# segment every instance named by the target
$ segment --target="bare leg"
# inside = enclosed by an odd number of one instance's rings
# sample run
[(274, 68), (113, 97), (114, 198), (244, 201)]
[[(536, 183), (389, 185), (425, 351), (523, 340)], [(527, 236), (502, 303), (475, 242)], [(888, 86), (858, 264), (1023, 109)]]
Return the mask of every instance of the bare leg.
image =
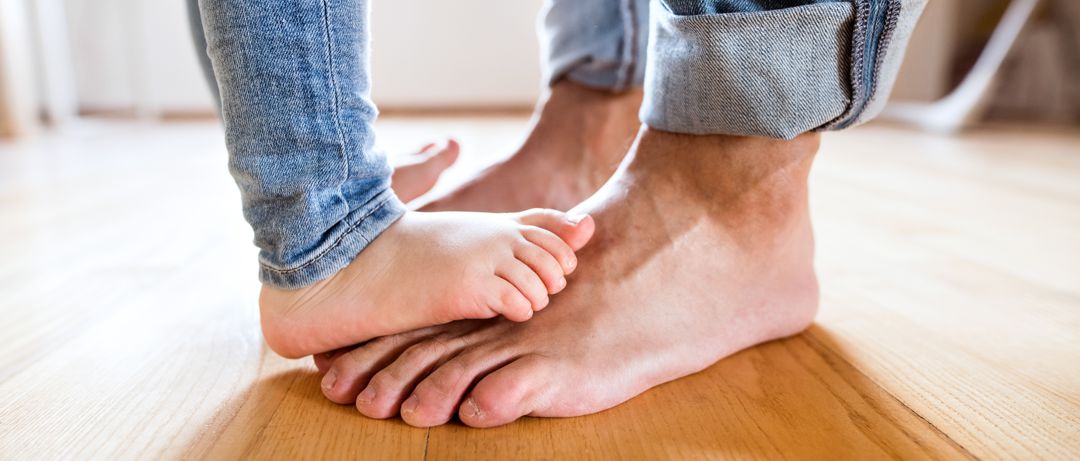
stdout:
[(614, 171), (631, 143), (640, 124), (637, 113), (642, 98), (640, 90), (629, 90), (619, 93), (595, 90), (565, 80), (554, 85), (549, 92), (538, 104), (529, 133), (520, 148), (506, 160), (487, 169), (463, 186), (423, 208), (427, 211), (515, 211), (537, 207), (567, 210), (596, 191)]

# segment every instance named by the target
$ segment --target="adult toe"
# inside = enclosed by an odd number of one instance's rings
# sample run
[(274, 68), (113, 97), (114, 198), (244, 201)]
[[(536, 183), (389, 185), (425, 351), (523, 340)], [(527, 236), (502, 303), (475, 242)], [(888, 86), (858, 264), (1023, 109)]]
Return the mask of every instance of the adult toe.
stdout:
[(554, 374), (554, 366), (549, 360), (537, 355), (530, 355), (518, 359), (491, 373), (479, 381), (467, 398), (462, 402), (458, 413), (462, 422), (469, 426), (485, 428), (507, 424), (533, 412), (542, 407), (551, 390), (546, 384)]
[(397, 359), (374, 374), (363, 391), (358, 394), (355, 400), (356, 408), (366, 416), (379, 419), (387, 418), (397, 415), (402, 402), (413, 389), (415, 385), (435, 367), (460, 351), (466, 344), (462, 338), (446, 335), (440, 335), (414, 344), (401, 353)]
[(425, 339), (441, 333), (445, 328), (434, 327), (405, 333), (378, 338), (342, 353), (331, 352), (335, 357), (315, 357), (316, 364), (330, 360), (321, 383), (322, 393), (330, 400), (339, 404), (353, 404), (360, 390), (364, 388), (375, 373), (388, 365), (406, 349)]
[(418, 427), (429, 427), (444, 424), (452, 418), (464, 394), (472, 384), (489, 372), (502, 366), (514, 358), (514, 352), (508, 348), (479, 348), (467, 351), (439, 366), (416, 386), (411, 395), (401, 406), (401, 418), (409, 424)]

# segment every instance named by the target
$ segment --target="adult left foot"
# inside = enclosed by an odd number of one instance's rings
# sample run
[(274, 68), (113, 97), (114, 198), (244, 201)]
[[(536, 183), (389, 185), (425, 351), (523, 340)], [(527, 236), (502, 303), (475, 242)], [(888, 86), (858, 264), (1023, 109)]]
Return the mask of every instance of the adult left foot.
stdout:
[(554, 85), (538, 103), (529, 132), (520, 148), (505, 160), (488, 168), (460, 187), (424, 206), (421, 211), (461, 211), (512, 212), (534, 208), (546, 208), (564, 211), (579, 203), (598, 189), (610, 176), (621, 161), (640, 126), (638, 115), (642, 94), (640, 89), (617, 93), (592, 89), (565, 80)]
[[(323, 381), (324, 394), (336, 403), (355, 403), (362, 414), (381, 419), (399, 414), (412, 426), (431, 426), (447, 423), (456, 413), (465, 424), (482, 428), (505, 424), (524, 416), (564, 417), (594, 413), (619, 404), (656, 385), (692, 374), (743, 348), (800, 332), (810, 324), (817, 309), (818, 288), (813, 266), (813, 242), (807, 203), (807, 177), (819, 140), (815, 133), (791, 141), (715, 136), (684, 136), (645, 129), (621, 168), (603, 188), (574, 211), (593, 215), (597, 231), (590, 246), (578, 253), (580, 268), (566, 291), (528, 322), (518, 324), (504, 320), (460, 322), (377, 339), (334, 358)], [(326, 357), (315, 359), (326, 367)]]

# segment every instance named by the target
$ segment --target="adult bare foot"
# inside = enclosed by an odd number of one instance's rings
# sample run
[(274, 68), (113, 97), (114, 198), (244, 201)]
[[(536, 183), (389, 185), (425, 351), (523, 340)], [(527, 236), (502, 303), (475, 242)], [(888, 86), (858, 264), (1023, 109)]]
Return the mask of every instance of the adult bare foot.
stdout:
[(591, 214), (597, 220), (597, 233), (589, 247), (578, 253), (581, 266), (568, 289), (529, 322), (517, 324), (500, 319), (460, 322), (378, 339), (334, 358), (323, 381), (324, 392), (333, 402), (354, 403), (363, 414), (380, 419), (398, 414), (415, 427), (446, 423), (456, 413), (469, 426), (485, 427), (505, 424), (525, 415), (559, 417), (589, 414), (615, 406), (659, 384), (692, 374), (743, 348), (803, 331), (812, 321), (818, 304), (818, 287), (813, 267), (813, 241), (807, 202), (807, 178), (818, 143), (818, 134), (808, 134), (789, 142), (757, 138), (683, 136), (644, 129), (623, 166), (603, 188), (575, 210)]
[(555, 85), (539, 103), (528, 135), (519, 149), (506, 160), (487, 169), (461, 187), (423, 207), (423, 211), (476, 211), (507, 212), (539, 207), (566, 210), (595, 192), (613, 173), (632, 142), (640, 125), (638, 115), (642, 95), (639, 89), (618, 94), (590, 89), (569, 81), (563, 81)]
[(441, 145), (429, 144), (420, 149), (417, 153), (395, 158), (393, 164), (392, 187), (395, 193), (401, 201), (407, 203), (423, 195), (432, 189), (443, 172), (457, 160), (461, 148), (455, 140), (449, 140)]
[(331, 350), (377, 337), (462, 319), (489, 318), (499, 315), (514, 321), (525, 321), (548, 304), (548, 295), (561, 291), (566, 285), (566, 277), (576, 268), (575, 252), (590, 239), (595, 225), (590, 217), (540, 209), (513, 214), (453, 212), (437, 213), (409, 212), (382, 233), (347, 266), (329, 278), (300, 289), (288, 290), (264, 285), (260, 297), (261, 323), (264, 337), (273, 350), (283, 356), (293, 358)]

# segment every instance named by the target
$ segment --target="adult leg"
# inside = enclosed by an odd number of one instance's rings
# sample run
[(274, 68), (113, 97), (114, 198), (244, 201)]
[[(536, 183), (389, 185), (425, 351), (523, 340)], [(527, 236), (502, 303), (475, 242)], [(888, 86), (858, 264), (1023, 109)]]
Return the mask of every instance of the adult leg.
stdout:
[(428, 205), (425, 210), (513, 211), (535, 207), (568, 209), (595, 191), (615, 170), (640, 125), (636, 115), (640, 106), (647, 40), (648, 0), (548, 0), (541, 15), (540, 40), (543, 47), (546, 91), (537, 104), (529, 131), (522, 145), (506, 160), (489, 168), (463, 186)]
[(375, 337), (458, 319), (507, 315), (522, 321), (547, 303), (547, 294), (561, 290), (562, 274), (574, 266), (571, 246), (582, 245), (589, 235), (589, 220), (572, 220), (557, 212), (532, 211), (513, 215), (408, 212), (390, 188), (390, 169), (381, 153), (373, 149), (376, 108), (369, 98), (367, 4), (366, 0), (203, 0), (200, 4), (210, 55), (220, 91), (230, 169), (241, 191), (244, 215), (253, 228), (260, 255), (262, 329), (269, 345), (282, 355), (296, 357), (334, 349)]
[[(350, 397), (337, 390), (363, 390), (354, 398), (361, 413), (379, 418), (399, 413), (411, 425), (426, 426), (444, 423), (457, 413), (468, 426), (494, 426), (524, 416), (573, 416), (604, 410), (659, 384), (694, 373), (743, 348), (800, 332), (813, 321), (818, 301), (818, 286), (813, 267), (813, 239), (807, 201), (807, 179), (818, 145), (817, 130), (867, 118), (895, 75), (894, 64), (922, 6), (921, 0), (883, 1), (866, 9), (888, 14), (861, 14), (859, 3), (731, 2), (683, 2), (653, 2), (651, 39), (642, 118), (646, 123), (629, 155), (609, 182), (577, 208), (595, 215), (599, 229), (591, 246), (579, 254), (581, 270), (550, 308), (523, 325), (500, 321), (464, 322), (382, 339), (336, 358), (330, 372), (351, 378), (326, 392), (331, 398)], [(876, 35), (871, 70), (852, 57), (856, 42)], [(862, 89), (853, 87), (852, 73), (863, 72)]]

